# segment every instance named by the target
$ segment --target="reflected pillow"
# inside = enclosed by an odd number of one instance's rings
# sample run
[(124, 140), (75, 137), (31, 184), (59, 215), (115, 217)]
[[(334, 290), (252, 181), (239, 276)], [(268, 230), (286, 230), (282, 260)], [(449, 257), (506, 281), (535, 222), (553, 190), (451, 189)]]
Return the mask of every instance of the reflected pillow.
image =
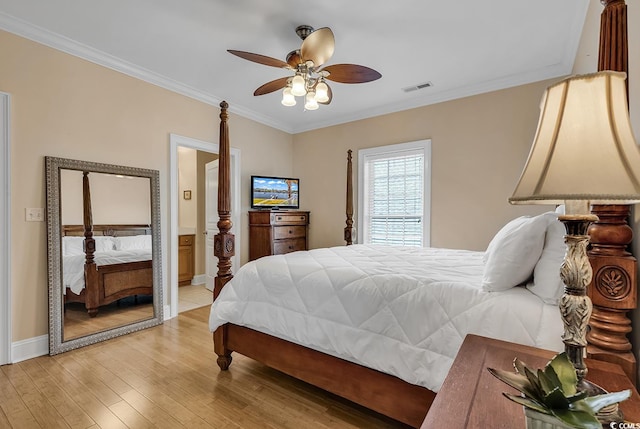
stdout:
[[(64, 236), (62, 239), (62, 248), (63, 256), (71, 256), (84, 255), (84, 236)], [(94, 236), (95, 245), (96, 247), (95, 252), (112, 252), (115, 248), (114, 238), (110, 236)]]
[(128, 236), (116, 237), (115, 240), (116, 250), (135, 250), (152, 249), (152, 235), (137, 235), (135, 236)]
[(564, 224), (557, 220), (557, 213), (549, 213), (554, 220), (547, 226), (543, 251), (541, 256), (534, 269), (534, 273), (533, 280), (527, 285), (527, 289), (541, 298), (545, 303), (557, 305), (560, 298), (564, 290), (564, 285), (560, 277), (560, 270), (566, 251), (566, 245), (564, 241), (565, 229)]
[(491, 292), (503, 291), (524, 283), (532, 276), (534, 268), (540, 257), (543, 249), (546, 229), (552, 218), (547, 213), (536, 217), (524, 216), (515, 219), (506, 224), (494, 237), (491, 241), (484, 256), (485, 264), (483, 274), (482, 290)]
[(83, 245), (84, 237), (72, 236), (62, 236), (62, 252), (63, 256), (71, 256), (82, 255), (84, 254)]

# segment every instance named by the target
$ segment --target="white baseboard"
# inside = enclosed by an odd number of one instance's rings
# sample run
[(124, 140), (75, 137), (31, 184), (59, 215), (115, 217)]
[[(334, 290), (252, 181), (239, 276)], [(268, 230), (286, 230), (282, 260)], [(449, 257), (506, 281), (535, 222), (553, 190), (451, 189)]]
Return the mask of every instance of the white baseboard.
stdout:
[(198, 285), (205, 284), (206, 282), (206, 274), (199, 274), (201, 275), (197, 275), (192, 278), (191, 285)]
[(49, 335), (43, 335), (41, 336), (15, 342), (12, 343), (12, 363), (16, 363), (33, 358), (49, 354)]

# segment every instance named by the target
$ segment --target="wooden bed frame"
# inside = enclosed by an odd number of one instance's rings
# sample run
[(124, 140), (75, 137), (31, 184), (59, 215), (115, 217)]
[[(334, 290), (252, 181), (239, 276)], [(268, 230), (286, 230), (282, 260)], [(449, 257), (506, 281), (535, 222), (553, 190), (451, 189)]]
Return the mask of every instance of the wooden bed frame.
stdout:
[(99, 311), (99, 307), (129, 296), (146, 295), (153, 295), (153, 277), (152, 260), (138, 261), (97, 266), (94, 260), (95, 255), (95, 235), (116, 237), (140, 235), (151, 235), (151, 225), (93, 225), (92, 220), (90, 188), (89, 183), (89, 172), (84, 171), (83, 176), (83, 225), (64, 225), (61, 232), (61, 236), (85, 236), (85, 258), (84, 271), (85, 287), (80, 294), (76, 294), (67, 287), (65, 293), (65, 303), (79, 302), (84, 303), (88, 313), (91, 317), (95, 317)]
[[(222, 370), (227, 370), (232, 360), (231, 352), (236, 352), (263, 363), (282, 372), (326, 390), (413, 427), (420, 427), (436, 394), (425, 388), (407, 383), (395, 377), (247, 328), (231, 324), (226, 324), (218, 328), (213, 335), (217, 363)], [(633, 297), (622, 302), (619, 297), (605, 294), (596, 298), (595, 303), (601, 316), (597, 322), (599, 332), (606, 332), (598, 337), (598, 345), (590, 344), (588, 349), (592, 358), (620, 363), (635, 384), (635, 359), (628, 346), (619, 347), (620, 337), (627, 341), (625, 335), (631, 330), (630, 323), (621, 322), (627, 310), (634, 308), (636, 292), (635, 271), (629, 272), (629, 264), (620, 264), (619, 260), (595, 251), (590, 256), (592, 265), (603, 264), (622, 271), (633, 280), (626, 283), (625, 297)], [(222, 101), (220, 117), (220, 142), (218, 204), (219, 220), (218, 224), (219, 232), (214, 239), (214, 253), (218, 258), (218, 273), (215, 280), (214, 300), (231, 277), (231, 258), (234, 254), (235, 240), (231, 232), (230, 207), (230, 164), (227, 103)], [(351, 244), (355, 231), (353, 227), (353, 212), (351, 151), (349, 151), (347, 165), (347, 219), (344, 234), (347, 245)], [(608, 8), (619, 6), (620, 0), (605, 0), (604, 22)], [(628, 255), (622, 255), (626, 259), (634, 259)], [(594, 281), (598, 280), (594, 269)], [(601, 219), (602, 223), (607, 223), (607, 219)], [(621, 323), (624, 329), (620, 330)]]

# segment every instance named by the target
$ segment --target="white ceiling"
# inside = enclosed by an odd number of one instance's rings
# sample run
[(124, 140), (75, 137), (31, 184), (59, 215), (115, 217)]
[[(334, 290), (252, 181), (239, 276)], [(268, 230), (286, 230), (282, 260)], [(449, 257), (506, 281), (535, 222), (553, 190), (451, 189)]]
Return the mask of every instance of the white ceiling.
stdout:
[[(233, 112), (290, 133), (295, 133), (564, 75), (571, 73), (590, 0), (385, 0), (311, 1), (294, 0), (0, 0), (0, 28), (85, 58), (212, 104), (227, 100)], [(304, 111), (301, 101), (294, 107), (282, 107), (280, 91), (254, 98), (253, 91), (265, 82), (286, 76), (288, 71), (243, 60), (226, 52), (231, 49), (253, 52), (284, 60), (289, 51), (299, 48), (301, 41), (293, 30), (300, 24), (332, 28), (336, 42), (335, 53), (327, 64), (352, 63), (368, 66), (383, 74), (380, 80), (363, 84), (330, 83), (333, 91), (333, 102), (315, 111)], [(401, 89), (431, 81), (433, 87), (407, 93)]]

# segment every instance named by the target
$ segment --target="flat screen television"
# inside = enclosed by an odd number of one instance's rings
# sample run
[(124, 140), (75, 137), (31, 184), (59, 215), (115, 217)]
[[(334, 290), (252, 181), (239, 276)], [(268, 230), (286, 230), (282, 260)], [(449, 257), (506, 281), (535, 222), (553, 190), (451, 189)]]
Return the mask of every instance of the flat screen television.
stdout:
[(299, 179), (293, 178), (262, 176), (251, 176), (251, 207), (255, 209), (299, 209)]

